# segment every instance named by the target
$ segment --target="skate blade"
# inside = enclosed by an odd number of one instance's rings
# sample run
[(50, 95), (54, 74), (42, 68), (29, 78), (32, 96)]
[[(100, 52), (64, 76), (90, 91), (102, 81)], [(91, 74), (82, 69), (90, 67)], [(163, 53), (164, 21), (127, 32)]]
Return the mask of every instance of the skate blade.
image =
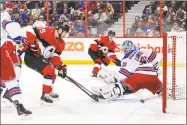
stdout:
[(52, 107), (52, 104), (54, 103), (48, 103), (44, 101), (42, 101), (41, 100), (40, 105), (45, 106)]
[(54, 101), (59, 101), (61, 99), (59, 98), (50, 98)]

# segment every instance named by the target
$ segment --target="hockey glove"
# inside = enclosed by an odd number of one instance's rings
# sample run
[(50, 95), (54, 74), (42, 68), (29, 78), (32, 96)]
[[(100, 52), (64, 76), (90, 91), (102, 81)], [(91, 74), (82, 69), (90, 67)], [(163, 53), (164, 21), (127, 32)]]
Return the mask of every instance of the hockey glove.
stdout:
[(121, 66), (121, 60), (117, 59), (114, 61), (114, 62), (116, 66)]
[(36, 41), (31, 44), (30, 45), (30, 49), (33, 53), (33, 55), (37, 57), (41, 56), (41, 51), (37, 42)]
[(99, 46), (98, 56), (101, 57), (105, 57), (108, 53), (108, 48), (104, 46)]
[(97, 53), (98, 56), (101, 57), (105, 57), (105, 55), (102, 50), (99, 50)]
[(156, 71), (158, 76), (162, 75), (161, 74), (161, 71), (159, 65), (155, 66), (154, 68)]
[(61, 78), (65, 78), (67, 75), (67, 65), (63, 65), (59, 68), (58, 72), (58, 76), (63, 77)]

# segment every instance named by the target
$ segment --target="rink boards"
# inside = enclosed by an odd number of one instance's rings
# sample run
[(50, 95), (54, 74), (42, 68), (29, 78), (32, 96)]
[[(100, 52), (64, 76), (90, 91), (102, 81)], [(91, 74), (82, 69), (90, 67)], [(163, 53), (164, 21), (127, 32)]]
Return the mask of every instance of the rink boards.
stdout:
[[(93, 64), (93, 62), (88, 54), (88, 49), (90, 45), (90, 43), (93, 43), (93, 39), (94, 40), (98, 38), (66, 38), (65, 40), (66, 44), (65, 51), (63, 52), (61, 56), (64, 61), (64, 63), (69, 64)], [(117, 44), (117, 46), (116, 53), (119, 58), (121, 57), (120, 48), (121, 43), (126, 40), (132, 40), (133, 43), (138, 47), (146, 49), (151, 49), (157, 52), (160, 61), (162, 61), (163, 49), (163, 39), (161, 38), (115, 38), (115, 40), (114, 40)], [(178, 37), (180, 38), (177, 38), (177, 45), (176, 49), (177, 49), (176, 55), (177, 65), (178, 66), (182, 67), (186, 65), (186, 39), (181, 38), (183, 37)], [(168, 38), (168, 44), (167, 49), (168, 47), (168, 65), (171, 66), (172, 58), (172, 37)], [(162, 65), (162, 63), (159, 64)]]
[[(61, 57), (64, 63), (69, 64), (92, 64), (95, 62), (93, 62), (88, 54), (88, 50), (91, 43), (93, 43), (93, 39), (94, 40), (98, 38), (66, 38), (64, 39), (66, 43), (65, 49), (61, 55)], [(116, 53), (119, 58), (121, 57), (120, 48), (121, 43), (126, 40), (132, 40), (133, 43), (138, 47), (146, 49), (151, 49), (157, 52), (160, 62), (162, 62), (163, 49), (163, 39), (161, 38), (115, 38), (114, 40), (116, 43), (117, 44)], [(177, 48), (176, 46), (177, 51), (176, 54), (177, 66), (182, 67), (180, 66), (184, 67), (186, 64), (186, 33), (179, 33), (181, 34), (177, 34)], [(168, 65), (171, 66), (172, 58), (172, 38), (170, 37), (168, 37), (168, 47), (167, 45), (168, 51)], [(162, 65), (162, 63), (159, 64)]]

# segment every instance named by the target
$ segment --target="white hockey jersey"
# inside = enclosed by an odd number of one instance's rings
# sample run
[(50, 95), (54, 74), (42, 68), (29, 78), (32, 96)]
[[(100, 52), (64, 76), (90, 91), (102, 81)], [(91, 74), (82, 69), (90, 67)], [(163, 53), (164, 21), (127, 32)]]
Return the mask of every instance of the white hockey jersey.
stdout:
[(146, 49), (141, 49), (137, 48), (136, 50), (132, 50), (123, 57), (121, 64), (121, 66), (118, 72), (116, 73), (115, 78), (119, 81), (123, 80), (129, 77), (135, 73), (140, 73), (144, 74), (157, 75), (158, 68), (159, 64), (158, 61), (158, 57), (156, 53), (154, 51)]
[(19, 23), (12, 21), (11, 20), (9, 14), (6, 12), (2, 12), (1, 15), (1, 46), (9, 39), (14, 40), (20, 36), (20, 31), (21, 27)]

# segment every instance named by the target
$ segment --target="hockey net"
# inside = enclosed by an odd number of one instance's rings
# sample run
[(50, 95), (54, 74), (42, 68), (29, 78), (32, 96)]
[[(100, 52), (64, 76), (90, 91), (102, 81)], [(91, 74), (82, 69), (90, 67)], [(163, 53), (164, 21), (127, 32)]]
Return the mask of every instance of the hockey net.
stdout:
[(163, 77), (163, 91), (162, 98), (163, 96), (162, 110), (164, 113), (169, 112), (169, 113), (174, 112), (172, 113), (181, 112), (179, 113), (184, 112), (186, 111), (185, 107), (186, 109), (186, 32), (181, 32), (183, 33), (164, 33), (163, 36), (163, 58), (162, 62), (163, 66), (163, 73), (162, 71)]

